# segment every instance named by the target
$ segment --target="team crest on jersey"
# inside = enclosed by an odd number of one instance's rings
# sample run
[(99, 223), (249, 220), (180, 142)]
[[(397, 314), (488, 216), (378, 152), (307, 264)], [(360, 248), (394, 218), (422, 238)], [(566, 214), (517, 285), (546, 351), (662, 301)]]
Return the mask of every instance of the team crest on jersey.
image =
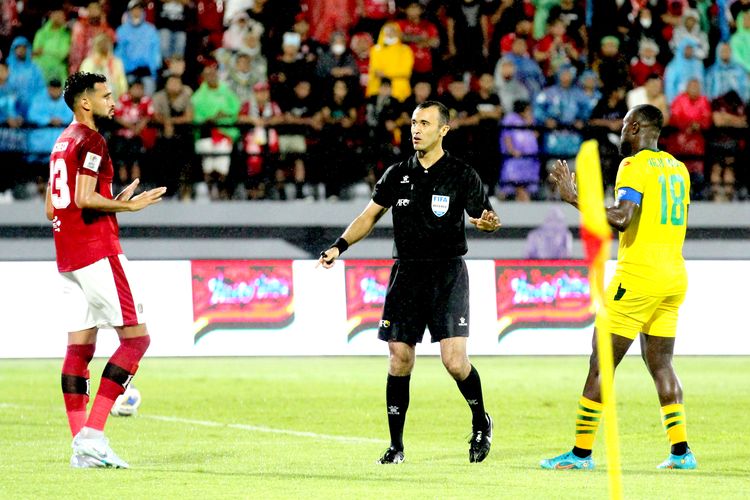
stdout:
[(450, 198), (449, 196), (439, 195), (432, 195), (431, 208), (433, 212), (437, 217), (441, 217), (446, 214), (449, 208)]
[(83, 165), (83, 167), (93, 171), (97, 173), (102, 159), (101, 156), (91, 152), (87, 152)]

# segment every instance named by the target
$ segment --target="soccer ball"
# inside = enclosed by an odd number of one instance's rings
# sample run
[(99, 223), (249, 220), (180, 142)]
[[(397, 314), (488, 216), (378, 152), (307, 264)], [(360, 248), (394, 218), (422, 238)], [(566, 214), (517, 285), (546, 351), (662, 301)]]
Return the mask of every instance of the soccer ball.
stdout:
[(118, 396), (110, 412), (111, 415), (116, 416), (131, 416), (135, 415), (142, 402), (142, 398), (138, 389), (131, 384), (128, 387), (122, 395)]

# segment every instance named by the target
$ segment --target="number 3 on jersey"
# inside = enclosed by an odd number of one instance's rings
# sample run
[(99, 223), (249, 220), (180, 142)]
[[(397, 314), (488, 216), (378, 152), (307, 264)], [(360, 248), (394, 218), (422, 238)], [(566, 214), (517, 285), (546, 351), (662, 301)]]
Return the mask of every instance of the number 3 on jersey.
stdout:
[(50, 163), (50, 194), (53, 207), (60, 209), (66, 208), (71, 203), (71, 196), (68, 181), (67, 165), (64, 159), (59, 158)]
[(685, 206), (684, 202), (685, 196), (685, 185), (683, 179), (678, 175), (673, 174), (668, 177), (668, 182), (664, 175), (660, 175), (658, 180), (661, 185), (661, 224), (667, 224), (668, 216), (667, 218), (668, 207), (671, 203), (671, 211), (669, 215), (669, 221), (671, 225), (678, 226), (685, 224)]

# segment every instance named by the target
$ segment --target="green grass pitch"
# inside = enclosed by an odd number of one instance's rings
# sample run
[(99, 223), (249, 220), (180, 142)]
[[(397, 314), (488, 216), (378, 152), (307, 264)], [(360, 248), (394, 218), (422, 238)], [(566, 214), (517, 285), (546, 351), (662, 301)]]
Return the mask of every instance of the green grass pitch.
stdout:
[[(129, 470), (76, 470), (69, 468), (70, 438), (59, 390), (59, 360), (0, 360), (0, 498), (107, 498), (126, 499), (159, 498), (608, 498), (603, 432), (599, 433), (595, 453), (596, 471), (542, 471), (537, 462), (572, 447), (575, 409), (588, 362), (585, 357), (476, 357), (472, 360), (481, 374), (487, 406), (495, 420), (493, 448), (485, 463), (468, 463), (469, 410), (437, 357), (418, 357), (412, 380), (411, 400), (405, 432), (406, 462), (399, 466), (376, 466), (375, 461), (388, 445), (384, 397), (387, 358), (313, 358), (145, 359), (135, 381), (144, 398), (138, 417), (110, 419), (106, 430), (114, 450), (132, 466)], [(666, 457), (669, 446), (660, 423), (659, 405), (650, 379), (639, 357), (628, 357), (617, 373), (618, 409), (625, 498), (747, 498), (750, 493), (750, 450), (747, 439), (750, 402), (750, 359), (741, 357), (677, 358), (675, 363), (685, 390), (689, 441), (700, 463), (697, 471), (657, 471), (654, 467)], [(104, 366), (103, 358), (92, 364), (93, 383)]]

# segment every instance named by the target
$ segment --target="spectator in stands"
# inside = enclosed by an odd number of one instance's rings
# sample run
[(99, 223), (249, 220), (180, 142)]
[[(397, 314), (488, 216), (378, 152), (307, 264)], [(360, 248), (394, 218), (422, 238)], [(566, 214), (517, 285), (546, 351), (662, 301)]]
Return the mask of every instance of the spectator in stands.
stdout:
[(283, 178), (276, 187), (276, 191), (272, 193), (267, 193), (268, 174), (273, 163), (279, 153), (279, 136), (275, 127), (284, 121), (283, 112), (277, 103), (271, 100), (270, 85), (266, 82), (260, 82), (253, 85), (254, 97), (242, 103), (237, 123), (254, 125), (243, 137), (243, 145), (246, 156), (246, 167), (247, 175), (245, 183), (246, 194), (249, 199), (262, 199), (269, 195), (279, 200), (285, 196)]
[[(200, 45), (206, 53), (210, 53), (222, 46), (222, 41), (224, 30), (223, 13), (225, 0), (195, 0), (196, 10), (197, 12), (195, 29), (200, 36)], [(253, 5), (259, 5), (261, 2), (256, 1)]]
[[(5, 62), (0, 61), (0, 154), (4, 165), (16, 165), (20, 160), (20, 152), (25, 146), (25, 136), (19, 128), (23, 123), (23, 118), (17, 110), (16, 104), (17, 98), (16, 93), (9, 82), (9, 71)], [(12, 189), (15, 185), (16, 169), (7, 168), (0, 168), (0, 203), (12, 202), (13, 198)]]
[(9, 78), (9, 83), (16, 93), (17, 99), (16, 105), (18, 111), (22, 116), (27, 117), (27, 113), (30, 105), (37, 94), (45, 90), (45, 80), (41, 70), (31, 59), (31, 47), (28, 40), (24, 37), (19, 36), (14, 39), (11, 46), (11, 52), (7, 59), (7, 64), (10, 75)]
[(292, 32), (296, 33), (300, 35), (300, 54), (307, 64), (314, 68), (320, 55), (324, 49), (320, 42), (311, 37), (310, 32), (310, 24), (307, 16), (304, 12), (300, 12), (295, 18)]
[(269, 66), (269, 80), (271, 84), (273, 98), (280, 103), (293, 97), (293, 89), (299, 81), (309, 78), (314, 68), (302, 58), (300, 51), (300, 35), (293, 32), (288, 32), (283, 35), (282, 48), (282, 54)]
[(250, 100), (254, 97), (253, 86), (257, 83), (267, 81), (267, 68), (261, 64), (252, 65), (254, 61), (259, 61), (260, 55), (252, 56), (248, 52), (243, 50), (238, 52), (227, 61), (220, 73), (220, 79), (237, 95), (241, 103)]
[(660, 16), (656, 15), (650, 5), (646, 4), (640, 8), (632, 23), (624, 34), (626, 43), (624, 44), (623, 51), (626, 57), (631, 58), (640, 54), (641, 45), (643, 40), (649, 40), (656, 44), (656, 58), (660, 55), (659, 62), (662, 66), (671, 58), (671, 50), (667, 39), (665, 39), (663, 33), (664, 25), (661, 20)]
[(746, 72), (750, 73), (750, 11), (743, 11), (738, 17), (736, 32), (731, 36), (730, 43), (734, 60), (742, 66)]
[(15, 89), (10, 85), (9, 78), (9, 70), (6, 62), (0, 61), (0, 128), (8, 127), (13, 128), (19, 128), (24, 122), (23, 116), (17, 111), (17, 97)]
[(466, 158), (477, 148), (473, 143), (478, 120), (476, 104), (469, 95), (469, 88), (467, 82), (463, 78), (463, 74), (459, 73), (452, 76), (447, 86), (447, 92), (442, 95), (440, 100), (448, 110), (450, 119), (448, 123), (452, 132), (443, 139), (444, 147), (460, 158)]
[(380, 33), (384, 24), (395, 14), (394, 3), (388, 0), (356, 0), (356, 8), (355, 13), (358, 20), (354, 28), (354, 32), (368, 32), (374, 39)]
[(500, 99), (502, 108), (505, 113), (509, 113), (514, 107), (514, 103), (518, 101), (524, 101), (529, 102), (531, 97), (529, 91), (518, 78), (516, 74), (516, 67), (512, 57), (508, 56), (503, 56), (497, 63), (494, 76), (494, 83), (496, 91)]
[(372, 97), (379, 94), (379, 88), (383, 78), (388, 78), (391, 83), (391, 96), (402, 103), (411, 93), (410, 79), (413, 71), (414, 57), (411, 48), (401, 42), (401, 31), (396, 23), (386, 23), (382, 29), (376, 45), (371, 48), (370, 55), (369, 77), (365, 97)]
[(381, 167), (387, 167), (396, 158), (398, 151), (396, 147), (401, 143), (401, 136), (398, 127), (398, 120), (401, 114), (402, 106), (393, 96), (391, 82), (389, 78), (382, 78), (376, 95), (367, 98), (365, 109), (365, 121), (367, 129), (367, 137), (365, 141), (363, 155), (368, 165), (367, 182), (373, 185), (381, 175)]
[(566, 259), (570, 258), (572, 250), (573, 236), (567, 225), (563, 211), (557, 207), (553, 207), (548, 213), (544, 221), (541, 226), (529, 232), (526, 241), (526, 259), (539, 259), (543, 260)]
[(56, 79), (63, 83), (67, 78), (68, 74), (67, 60), (69, 55), (71, 43), (71, 34), (66, 24), (65, 13), (63, 9), (50, 10), (47, 22), (36, 32), (33, 42), (33, 60), (42, 71), (46, 82)]
[(47, 92), (42, 92), (38, 94), (31, 104), (28, 113), (28, 124), (38, 127), (28, 131), (26, 151), (28, 155), (26, 161), (30, 163), (32, 172), (38, 188), (38, 195), (43, 195), (49, 171), (49, 157), (51, 150), (60, 134), (73, 119), (73, 114), (62, 97), (62, 82), (58, 79), (51, 79), (47, 86)]
[(709, 157), (711, 161), (710, 179), (711, 187), (711, 199), (717, 201), (732, 201), (735, 197), (735, 168), (743, 157), (747, 142), (747, 130), (748, 124), (747, 107), (735, 90), (731, 90), (712, 101), (712, 122), (715, 128), (709, 144)]
[(187, 33), (193, 6), (191, 0), (161, 0), (157, 8), (156, 19), (155, 25), (159, 32), (161, 54), (164, 59), (175, 57), (179, 57), (184, 59), (187, 40)]
[(684, 9), (680, 25), (674, 30), (670, 42), (670, 46), (674, 52), (679, 46), (681, 41), (686, 38), (691, 38), (696, 44), (694, 51), (694, 56), (696, 59), (703, 60), (708, 56), (709, 50), (709, 43), (707, 34), (702, 31), (699, 24), (699, 15), (697, 11), (693, 9)]
[(549, 19), (562, 19), (566, 27), (566, 31), (574, 40), (578, 47), (587, 47), (587, 33), (585, 21), (585, 12), (580, 2), (573, 0), (560, 0), (559, 5), (553, 5), (549, 12)]
[(620, 52), (620, 40), (614, 36), (605, 36), (600, 42), (600, 49), (594, 57), (592, 68), (599, 75), (599, 79), (604, 93), (628, 83), (629, 79), (628, 64), (626, 60)]
[(350, 48), (354, 56), (360, 77), (358, 78), (363, 95), (369, 83), (370, 51), (374, 45), (372, 37), (368, 33), (360, 32), (353, 35), (350, 42)]
[(453, 70), (463, 72), (467, 71), (476, 73), (485, 69), (489, 52), (489, 36), (488, 27), (492, 4), (478, 0), (451, 1), (446, 7), (446, 13), (447, 47)]
[(507, 55), (514, 63), (518, 80), (525, 86), (528, 91), (532, 102), (545, 85), (545, 79), (542, 71), (539, 65), (530, 56), (527, 50), (526, 42), (520, 39), (515, 39), (512, 44), (512, 52)]
[(410, 47), (414, 55), (414, 63), (412, 77), (414, 81), (430, 81), (434, 80), (433, 52), (437, 50), (440, 44), (439, 32), (436, 26), (431, 22), (423, 18), (423, 7), (417, 0), (411, 0), (406, 5), (405, 12), (407, 18), (397, 21), (402, 33), (402, 41)]
[(644, 85), (631, 90), (627, 93), (626, 102), (629, 109), (642, 104), (650, 104), (657, 107), (662, 112), (664, 125), (669, 124), (670, 114), (670, 108), (663, 91), (663, 80), (658, 74), (654, 73), (648, 76)]
[(14, 1), (3, 1), (0, 5), (0, 56), (5, 55), (11, 42), (21, 25), (18, 13), (18, 3)]
[(599, 90), (601, 86), (598, 74), (592, 70), (587, 69), (580, 76), (577, 83), (580, 89), (586, 105), (586, 116), (589, 116), (593, 110), (602, 98), (602, 92)]
[(547, 31), (551, 20), (549, 14), (552, 7), (559, 4), (561, 0), (534, 0), (535, 9), (533, 21), (533, 34), (535, 39), (541, 39)]
[(506, 114), (502, 120), (502, 131), (500, 135), (500, 148), (503, 158), (499, 184), (501, 196), (519, 201), (530, 201), (532, 196), (538, 192), (540, 177), (540, 162), (537, 156), (539, 152), (538, 133), (534, 128), (534, 115), (531, 104), (527, 101), (515, 101), (511, 112)]
[(72, 26), (71, 35), (71, 43), (68, 64), (68, 70), (70, 74), (79, 71), (81, 63), (91, 51), (96, 36), (102, 34), (106, 35), (114, 45), (116, 37), (114, 30), (108, 25), (105, 17), (102, 12), (99, 2), (91, 1), (84, 11), (79, 10), (79, 17)]
[(121, 96), (127, 92), (128, 85), (123, 62), (120, 58), (114, 55), (112, 42), (108, 35), (102, 33), (96, 36), (93, 42), (91, 53), (84, 59), (80, 66), (80, 70), (93, 73), (97, 73), (105, 75), (111, 90), (113, 100), (117, 100)]
[[(207, 65), (202, 72), (203, 82), (191, 98), (194, 111), (194, 124), (199, 125), (205, 125), (198, 130), (198, 138), (195, 143), (195, 151), (200, 155), (205, 181), (211, 199), (229, 199), (231, 192), (228, 183), (233, 145), (239, 136), (239, 131), (235, 128), (226, 126), (236, 124), (241, 102), (226, 84), (220, 82), (216, 65)], [(201, 191), (206, 187), (200, 186)]]
[(256, 21), (250, 19), (249, 15), (244, 11), (239, 11), (231, 17), (228, 28), (224, 31), (222, 39), (222, 48), (231, 51), (236, 51), (243, 47), (247, 33), (254, 30), (259, 35), (263, 33), (264, 29), (262, 25)]
[(162, 60), (159, 36), (154, 25), (145, 20), (144, 6), (141, 0), (131, 0), (128, 4), (128, 12), (122, 25), (116, 29), (117, 43), (114, 53), (122, 59), (128, 79), (131, 81), (136, 78), (142, 79), (146, 95), (150, 96), (155, 92), (157, 71), (162, 66)]
[(617, 169), (620, 161), (619, 148), (623, 117), (627, 114), (628, 108), (625, 101), (626, 90), (624, 85), (607, 90), (591, 113), (588, 124), (591, 129), (590, 136), (598, 141), (603, 181), (610, 190), (615, 184)]
[(665, 94), (668, 102), (671, 104), (680, 93), (684, 92), (688, 82), (693, 79), (697, 80), (700, 88), (704, 88), (704, 67), (702, 61), (694, 57), (694, 52), (697, 46), (696, 42), (690, 37), (683, 39), (675, 52), (674, 58), (667, 66), (665, 70), (664, 81)]
[(348, 80), (336, 80), (333, 85), (332, 92), (324, 98), (324, 104), (321, 111), (323, 126), (323, 131), (321, 135), (321, 157), (326, 159), (322, 165), (323, 170), (322, 175), (325, 186), (325, 192), (328, 199), (338, 199), (341, 195), (342, 187), (363, 177), (365, 172), (358, 172), (352, 153), (353, 147), (357, 138), (355, 126), (358, 118), (357, 108), (359, 104), (358, 99), (351, 92), (348, 85)]
[(549, 130), (544, 134), (543, 149), (544, 154), (554, 158), (567, 158), (570, 163), (577, 153), (581, 143), (580, 131), (588, 117), (588, 104), (580, 90), (573, 84), (575, 79), (576, 71), (572, 65), (565, 65), (559, 70), (557, 83), (544, 89), (536, 98), (534, 105), (534, 115), (538, 124), (543, 125)]
[(525, 49), (524, 53), (531, 54), (537, 43), (532, 34), (533, 26), (531, 20), (522, 16), (516, 22), (514, 31), (506, 34), (500, 39), (500, 54), (505, 55), (513, 51), (513, 47), (515, 40), (520, 39), (525, 42)]
[(548, 80), (553, 78), (557, 73), (561, 66), (571, 64), (576, 65), (580, 56), (580, 50), (573, 38), (566, 34), (566, 27), (564, 21), (559, 19), (550, 19), (547, 32), (538, 42), (534, 49), (534, 58), (541, 68), (545, 76)]
[(311, 82), (304, 77), (296, 83), (291, 98), (278, 102), (284, 114), (283, 119), (280, 124), (280, 132), (279, 143), (282, 160), (287, 168), (277, 172), (277, 182), (286, 185), (290, 172), (294, 183), (294, 196), (298, 199), (317, 199), (319, 195), (313, 185), (317, 182), (318, 178), (315, 168), (318, 160), (316, 147), (319, 133), (322, 125), (319, 99), (313, 94)]
[(706, 152), (704, 133), (712, 125), (712, 115), (710, 103), (706, 96), (701, 94), (701, 81), (696, 78), (691, 78), (687, 83), (686, 90), (678, 95), (671, 104), (671, 115), (670, 124), (679, 130), (670, 137), (671, 146), (669, 150), (677, 156), (684, 155), (684, 162), (690, 173), (693, 192), (690, 197), (694, 199), (704, 199), (704, 156)]
[(311, 27), (311, 36), (322, 43), (326, 43), (330, 44), (330, 37), (333, 32), (340, 31), (346, 33), (354, 33), (351, 29), (356, 21), (356, 6), (352, 7), (352, 4), (357, 0), (307, 0), (308, 14), (310, 18), (315, 20)]
[(733, 90), (738, 94), (742, 101), (747, 102), (750, 98), (750, 78), (744, 68), (739, 64), (732, 60), (732, 50), (730, 45), (725, 42), (720, 42), (716, 48), (716, 62), (708, 69), (706, 77), (706, 95), (711, 101)]
[[(489, 24), (492, 29), (488, 56), (490, 61), (497, 61), (501, 56), (510, 52), (513, 39), (517, 36), (527, 39), (530, 42), (527, 50), (531, 51), (535, 42), (531, 33), (533, 26), (529, 16), (527, 15), (524, 0), (502, 0), (494, 3), (494, 10), (489, 17)], [(523, 23), (525, 27), (519, 28), (520, 23)]]
[(645, 84), (647, 77), (652, 74), (663, 76), (664, 72), (664, 68), (657, 59), (660, 49), (656, 42), (650, 39), (642, 39), (639, 44), (638, 54), (638, 58), (631, 62), (629, 72), (632, 83), (634, 87), (639, 87)]
[(473, 114), (476, 122), (473, 140), (475, 146), (470, 157), (473, 164), (483, 182), (488, 188), (488, 194), (492, 194), (498, 181), (499, 171), (498, 166), (500, 162), (499, 149), (490, 145), (496, 144), (499, 130), (499, 122), (502, 115), (502, 109), (499, 96), (495, 93), (493, 76), (489, 73), (482, 73), (478, 80), (478, 90), (470, 92), (467, 100), (475, 106)]
[(323, 52), (318, 59), (316, 70), (316, 75), (321, 82), (326, 88), (330, 88), (337, 80), (345, 79), (347, 88), (356, 88), (355, 86), (359, 84), (359, 70), (354, 56), (347, 46), (346, 34), (342, 32), (334, 32), (330, 38), (331, 42), (327, 51)]
[(156, 137), (155, 130), (148, 127), (154, 112), (151, 98), (145, 95), (144, 84), (138, 79), (134, 79), (127, 92), (119, 97), (115, 110), (115, 120), (120, 127), (111, 139), (112, 158), (114, 159), (114, 166), (118, 174), (119, 185), (124, 187), (137, 178), (140, 178), (143, 183), (152, 183), (154, 179), (141, 176), (147, 151), (153, 148)]
[(194, 156), (194, 135), (192, 125), (194, 117), (192, 98), (193, 90), (182, 82), (180, 75), (174, 74), (167, 77), (164, 88), (153, 95), (153, 121), (162, 127), (155, 146), (156, 159), (153, 165), (153, 177), (156, 185), (167, 187), (167, 195), (175, 195), (184, 200), (190, 199), (195, 178), (193, 174)]

